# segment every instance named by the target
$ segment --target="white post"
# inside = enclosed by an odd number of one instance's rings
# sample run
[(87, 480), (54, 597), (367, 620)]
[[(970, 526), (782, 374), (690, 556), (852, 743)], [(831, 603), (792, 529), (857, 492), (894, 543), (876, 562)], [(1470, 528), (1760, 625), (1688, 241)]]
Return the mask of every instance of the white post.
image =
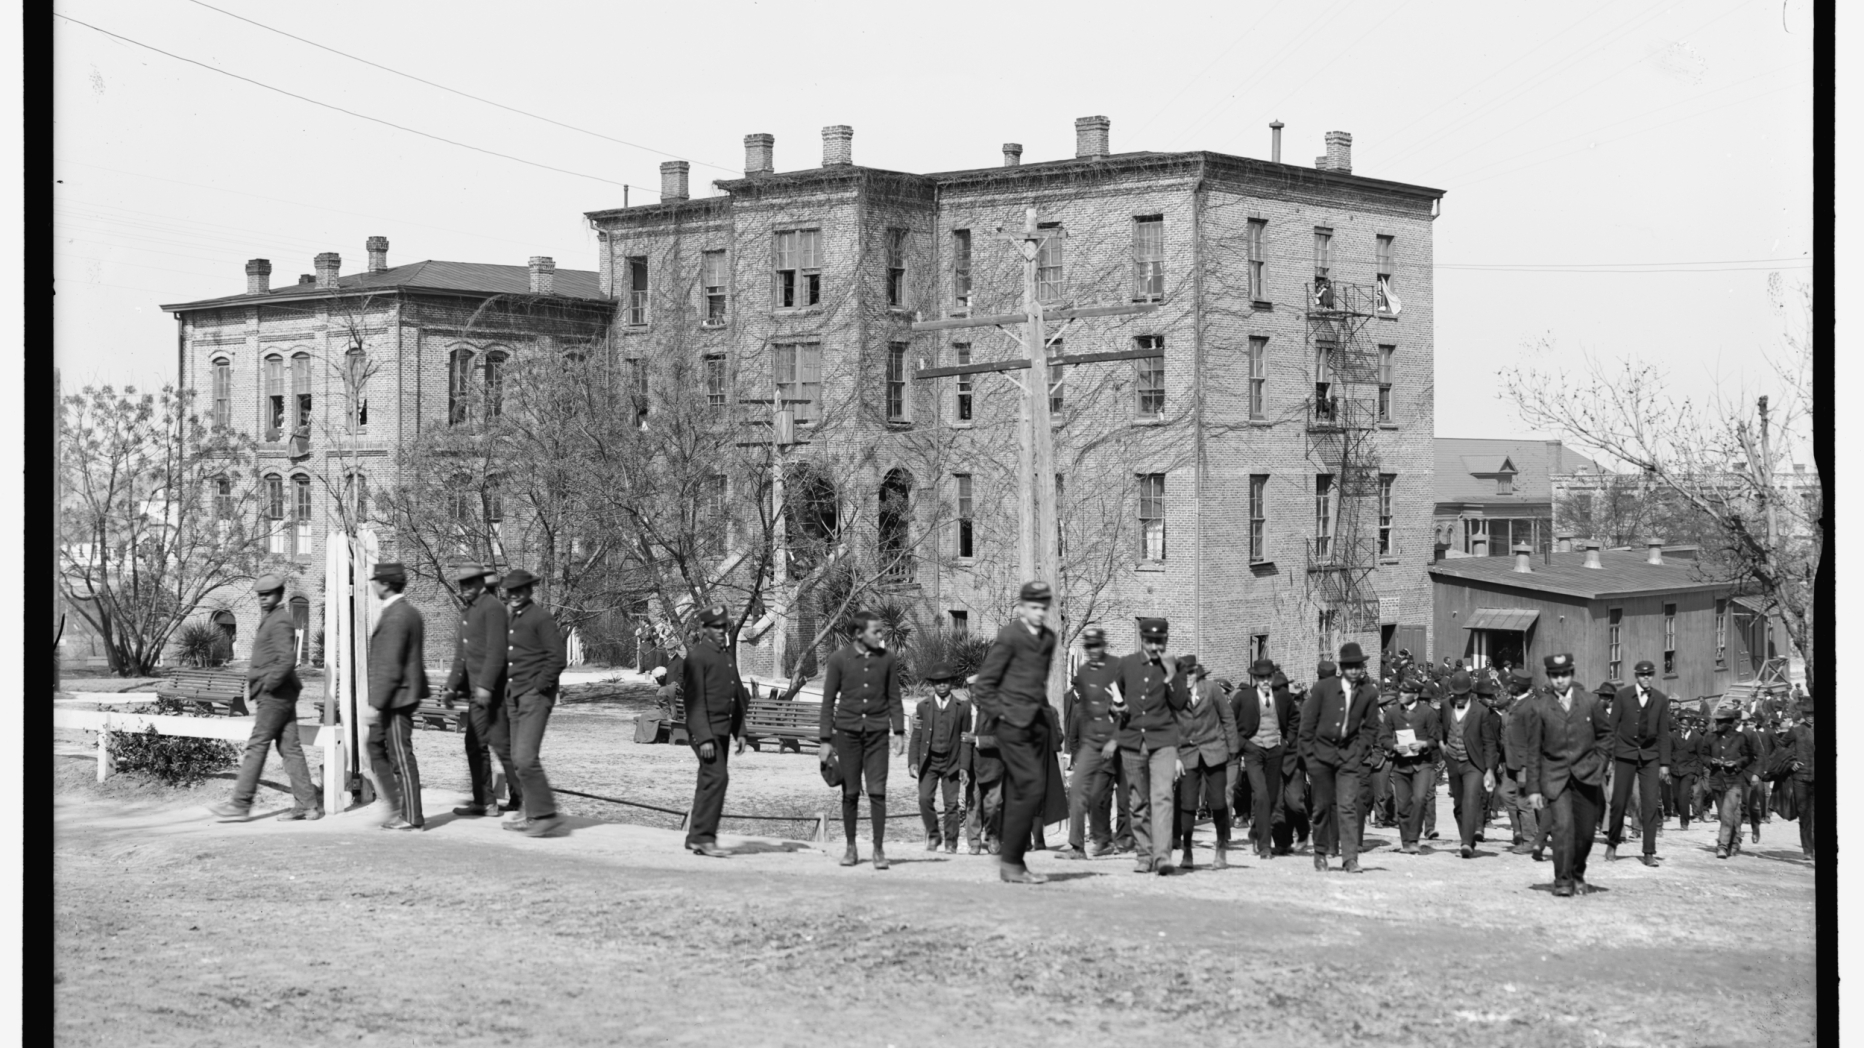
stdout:
[(108, 743), (109, 733), (107, 727), (97, 731), (97, 781), (101, 783), (106, 780), (112, 770), (112, 760)]
[(326, 725), (320, 737), (323, 760), (324, 781), (323, 787), (325, 814), (335, 815), (343, 809), (342, 799), (347, 779), (343, 748), (338, 727), (334, 725)]

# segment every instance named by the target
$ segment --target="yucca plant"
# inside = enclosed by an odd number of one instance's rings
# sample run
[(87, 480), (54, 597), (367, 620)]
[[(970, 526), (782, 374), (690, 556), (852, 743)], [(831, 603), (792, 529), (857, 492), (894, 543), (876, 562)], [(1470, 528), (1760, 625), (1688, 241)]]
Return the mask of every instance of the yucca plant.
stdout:
[(210, 623), (197, 621), (184, 624), (178, 632), (174, 641), (175, 653), (182, 665), (200, 668), (208, 667), (217, 663), (222, 636), (221, 631)]

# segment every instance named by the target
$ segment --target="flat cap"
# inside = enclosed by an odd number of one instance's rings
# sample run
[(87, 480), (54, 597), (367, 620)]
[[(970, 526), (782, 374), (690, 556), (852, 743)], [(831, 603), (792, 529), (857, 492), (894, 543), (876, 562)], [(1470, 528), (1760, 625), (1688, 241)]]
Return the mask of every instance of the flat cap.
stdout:
[(1573, 657), (1569, 652), (1545, 656), (1543, 661), (1546, 672), (1550, 674), (1557, 672), (1573, 673), (1575, 665)]
[(518, 568), (511, 571), (505, 575), (501, 582), (501, 587), (508, 590), (533, 585), (537, 580), (537, 576), (522, 568)]
[(283, 577), (275, 573), (268, 573), (257, 578), (254, 583), (253, 592), (263, 594), (283, 590), (286, 584)]
[(398, 562), (378, 562), (371, 576), (371, 581), (394, 581), (405, 582), (407, 577), (404, 565)]
[(1334, 662), (1323, 660), (1318, 664), (1316, 672), (1317, 678), (1322, 679), (1335, 676), (1338, 671), (1337, 667)]
[(1052, 602), (1053, 596), (1050, 586), (1045, 582), (1037, 580), (1024, 583), (1019, 592), (1018, 601), (1023, 602)]

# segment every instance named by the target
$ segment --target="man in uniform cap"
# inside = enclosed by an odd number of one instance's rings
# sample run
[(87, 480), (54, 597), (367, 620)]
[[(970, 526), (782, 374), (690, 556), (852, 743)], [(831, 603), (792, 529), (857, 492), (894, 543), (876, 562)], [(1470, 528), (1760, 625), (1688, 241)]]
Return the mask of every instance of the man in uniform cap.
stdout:
[(1173, 788), (1177, 768), (1179, 735), (1177, 713), (1189, 703), (1190, 678), (1165, 651), (1169, 636), (1169, 624), (1164, 618), (1142, 617), (1137, 621), (1141, 650), (1121, 658), (1112, 707), (1121, 757), (1131, 793), (1131, 808), (1137, 854), (1135, 872), (1172, 873), (1171, 855), (1176, 811)]
[(1357, 873), (1360, 842), (1357, 807), (1367, 751), (1377, 744), (1378, 716), (1378, 689), (1365, 677), (1365, 658), (1357, 642), (1346, 642), (1339, 652), (1343, 678), (1328, 677), (1319, 682), (1302, 706), (1299, 738), (1312, 788), (1316, 870), (1326, 871), (1326, 851), (1339, 850), (1345, 872)]
[(464, 740), (472, 797), (469, 804), (452, 809), (460, 817), (479, 817), (498, 807), (493, 791), (491, 758), (495, 755), (503, 770), (511, 801), (506, 810), (519, 810), (520, 789), (511, 754), (509, 726), (503, 707), (508, 639), (507, 611), (499, 600), (485, 588), (488, 572), (482, 565), (470, 564), (458, 568), (454, 573), (462, 608), (455, 655), (445, 689), (449, 696), (465, 695), (470, 703)]
[(829, 657), (825, 669), (819, 727), (820, 756), (824, 762), (833, 748), (843, 774), (841, 808), (846, 849), (840, 865), (851, 866), (858, 864), (857, 834), (862, 783), (869, 801), (873, 847), (872, 864), (877, 871), (891, 868), (884, 852), (888, 766), (888, 732), (891, 727), (893, 754), (904, 753), (905, 720), (900, 685), (900, 666), (894, 653), (885, 647), (883, 624), (877, 614), (863, 610), (852, 615), (852, 640)]
[(1759, 756), (1754, 743), (1738, 726), (1740, 712), (1739, 703), (1730, 697), (1714, 708), (1714, 730), (1701, 740), (1699, 751), (1706, 766), (1710, 793), (1717, 800), (1719, 825), (1716, 858), (1724, 859), (1739, 851), (1741, 817), (1747, 790), (1759, 778), (1754, 768)]
[(1672, 755), (1672, 732), (1669, 697), (1654, 686), (1655, 666), (1651, 660), (1640, 660), (1634, 666), (1634, 684), (1617, 688), (1610, 718), (1613, 735), (1614, 780), (1607, 831), (1606, 861), (1616, 860), (1616, 848), (1622, 842), (1625, 811), (1635, 787), (1642, 843), (1642, 864), (1656, 866), (1656, 838), (1661, 825), (1659, 780), (1669, 780)]
[[(928, 851), (936, 851), (942, 844), (948, 853), (956, 853), (963, 815), (960, 793), (960, 761), (963, 734), (970, 722), (970, 702), (953, 696), (952, 689), (957, 673), (949, 663), (940, 661), (923, 670), (920, 677), (932, 689), (932, 695), (921, 700), (915, 710), (908, 753), (909, 767), (918, 783), (919, 808), (925, 828)], [(933, 799), (939, 791), (943, 796), (943, 833)]]
[(1238, 689), (1232, 697), (1232, 714), (1241, 748), (1242, 769), (1249, 783), (1252, 806), (1250, 833), (1256, 856), (1265, 861), (1272, 857), (1277, 808), (1282, 798), (1285, 755), (1294, 748), (1295, 714), (1293, 701), (1287, 690), (1285, 678), (1278, 689), (1274, 683), (1276, 676), (1273, 663), (1266, 658), (1253, 661), (1250, 667), (1252, 687)]
[[(685, 847), (702, 856), (724, 857), (730, 854), (717, 846), (717, 832), (729, 780), (727, 739), (735, 737), (738, 751), (742, 752), (745, 713), (749, 704), (734, 656), (726, 641), (730, 617), (724, 605), (713, 605), (699, 613), (700, 635), (689, 645), (681, 669), (688, 741), (698, 759), (697, 779)], [(843, 774), (859, 772), (844, 765)]]
[(1500, 719), (1487, 707), (1471, 699), (1473, 684), (1468, 672), (1456, 671), (1450, 681), (1451, 701), (1440, 710), (1442, 747), (1453, 800), (1453, 809), (1460, 833), (1459, 855), (1466, 860), (1473, 857), (1486, 812), (1486, 795), (1494, 786), (1495, 769), (1499, 764)]
[(557, 837), (569, 831), (567, 825), (557, 812), (554, 797), (540, 759), (541, 746), (566, 662), (564, 642), (554, 618), (532, 599), (536, 576), (522, 568), (509, 572), (502, 581), (509, 611), (507, 631), (508, 694), (506, 714), (510, 727), (513, 764), (521, 786), (522, 818), (505, 823), (504, 828), (536, 837)]
[(323, 817), (316, 784), (311, 778), (303, 752), (297, 722), (297, 701), (301, 688), (296, 672), (295, 626), (290, 612), (284, 605), (285, 580), (276, 574), (263, 575), (254, 583), (263, 619), (255, 637), (247, 678), (247, 691), (255, 696), (253, 726), (230, 800), (209, 808), (221, 820), (243, 820), (249, 817), (267, 754), (275, 745), (286, 770), (294, 800), (293, 807), (277, 817), (279, 821), (315, 820)]
[(384, 604), (368, 646), (368, 700), (377, 715), (369, 724), (367, 749), (378, 785), (392, 814), (382, 825), (384, 829), (421, 830), (424, 826), (419, 770), (412, 744), (413, 714), (419, 703), (430, 696), (424, 661), (424, 625), (421, 613), (403, 598), (407, 582), (406, 570), (397, 562), (379, 562), (370, 581), (373, 589)]
[(1554, 894), (1565, 898), (1589, 892), (1585, 879), (1586, 866), (1603, 800), (1603, 779), (1610, 749), (1610, 726), (1599, 700), (1574, 683), (1574, 659), (1568, 652), (1544, 657), (1549, 691), (1527, 708), (1525, 730), (1524, 785), (1533, 809), (1552, 808), (1551, 832), (1555, 869)]
[(1055, 632), (1045, 625), (1053, 595), (1048, 583), (1032, 580), (1020, 588), (1015, 620), (1001, 627), (977, 672), (973, 699), (990, 731), (980, 723), (979, 734), (994, 734), (1004, 768), (1005, 781), (999, 875), (1007, 883), (1045, 884), (1047, 876), (1027, 869), (1024, 859), (1036, 822), (1044, 808), (1053, 746), (1047, 709), (1047, 678), (1056, 647)]
[[(1120, 663), (1107, 657), (1105, 629), (1097, 625), (1084, 628), (1081, 638), (1086, 658), (1073, 677), (1064, 698), (1064, 757), (1069, 761), (1070, 781), (1069, 843), (1057, 856), (1070, 859), (1096, 857), (1114, 851), (1114, 830), (1107, 802), (1108, 794), (1116, 794), (1119, 823), (1125, 834), (1130, 834), (1130, 799), (1120, 787), (1124, 783), (1112, 712), (1112, 688), (1118, 684)], [(1089, 821), (1092, 825), (1092, 852), (1085, 850)]]
[(1390, 780), (1394, 792), (1403, 854), (1418, 854), (1422, 831), (1424, 806), (1435, 801), (1431, 789), (1434, 778), (1435, 755), (1442, 738), (1441, 716), (1420, 700), (1422, 684), (1413, 677), (1399, 683), (1397, 703), (1385, 709), (1379, 728), (1379, 743), (1390, 757)]

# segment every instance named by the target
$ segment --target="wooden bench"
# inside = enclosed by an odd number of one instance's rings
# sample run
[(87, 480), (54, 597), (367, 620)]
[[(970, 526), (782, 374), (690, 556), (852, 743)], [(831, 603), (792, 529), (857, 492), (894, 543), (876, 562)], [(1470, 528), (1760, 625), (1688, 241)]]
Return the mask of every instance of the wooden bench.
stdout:
[(815, 746), (819, 739), (821, 707), (820, 702), (810, 702), (758, 699), (750, 702), (747, 711), (745, 731), (746, 742), (761, 753), (761, 741), (776, 741), (780, 753), (787, 749), (800, 754), (804, 745)]
[(244, 673), (199, 669), (177, 670), (170, 681), (156, 689), (158, 703), (195, 716), (249, 716), (247, 683)]
[[(439, 699), (429, 699), (418, 704), (415, 709), (414, 722), (416, 727), (458, 732), (463, 733), (467, 731), (470, 703), (456, 700), (456, 704), (450, 705)], [(324, 700), (317, 700), (312, 703), (319, 721), (323, 720)]]

